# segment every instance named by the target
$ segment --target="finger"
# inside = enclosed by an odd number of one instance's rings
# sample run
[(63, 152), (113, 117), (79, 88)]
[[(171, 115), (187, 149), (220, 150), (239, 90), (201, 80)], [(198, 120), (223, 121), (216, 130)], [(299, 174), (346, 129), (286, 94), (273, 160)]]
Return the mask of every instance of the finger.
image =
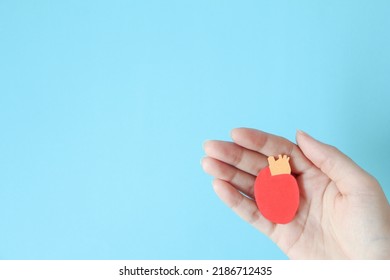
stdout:
[(202, 166), (205, 172), (217, 178), (228, 182), (236, 187), (240, 191), (244, 193), (248, 196), (252, 198), (254, 197), (253, 188), (255, 180), (255, 177), (232, 166), (218, 160), (208, 157), (202, 158)]
[(376, 185), (376, 180), (361, 168), (353, 161), (351, 159), (336, 148), (318, 141), (302, 131), (298, 131), (296, 136), (298, 145), (309, 160), (310, 160), (333, 181), (334, 181), (342, 194), (354, 193), (354, 192), (363, 190), (366, 187)]
[(221, 200), (228, 206), (245, 221), (252, 225), (260, 231), (269, 236), (271, 235), (274, 229), (275, 225), (263, 217), (259, 211), (254, 201), (246, 197), (242, 194), (230, 184), (222, 180), (216, 179), (213, 183), (214, 190)]
[(234, 143), (230, 142), (220, 141), (214, 140), (210, 140), (204, 143), (204, 149), (206, 154), (210, 157), (214, 158), (231, 165), (247, 173), (257, 176), (260, 170), (266, 166), (267, 166), (267, 162), (266, 157), (255, 152), (244, 148)]
[(239, 145), (246, 148), (257, 152), (267, 156), (282, 154), (288, 155), (291, 159), (290, 163), (293, 173), (298, 175), (306, 171), (313, 166), (307, 158), (303, 154), (300, 150), (297, 145), (286, 139), (275, 135), (270, 134), (257, 130), (246, 128), (237, 128), (232, 130), (231, 135), (234, 142)]

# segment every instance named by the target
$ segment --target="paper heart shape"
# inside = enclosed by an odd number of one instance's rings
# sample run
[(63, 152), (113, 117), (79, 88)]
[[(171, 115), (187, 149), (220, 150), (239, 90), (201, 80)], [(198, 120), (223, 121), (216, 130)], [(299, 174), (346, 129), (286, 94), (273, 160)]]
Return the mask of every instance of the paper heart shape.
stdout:
[(254, 189), (254, 193), (257, 206), (262, 215), (271, 222), (279, 224), (285, 224), (291, 222), (294, 218), (299, 206), (299, 188), (295, 177), (291, 175), (291, 169), (289, 163), (289, 157), (285, 156), (279, 155), (279, 159), (275, 160), (273, 156), (269, 157), (268, 160), (270, 166), (265, 168), (260, 171), (255, 181)]

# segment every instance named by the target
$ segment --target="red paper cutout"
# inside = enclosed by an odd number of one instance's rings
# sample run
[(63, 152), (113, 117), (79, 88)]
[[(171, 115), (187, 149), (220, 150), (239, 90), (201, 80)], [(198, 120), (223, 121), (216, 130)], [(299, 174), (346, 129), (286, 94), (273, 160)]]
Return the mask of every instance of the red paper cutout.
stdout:
[(265, 168), (260, 171), (256, 179), (254, 187), (254, 193), (257, 206), (262, 215), (270, 221), (279, 224), (285, 224), (291, 222), (294, 218), (299, 205), (299, 188), (296, 180), (290, 173), (289, 157), (280, 155), (276, 161), (274, 157), (269, 157), (268, 160), (270, 166)]

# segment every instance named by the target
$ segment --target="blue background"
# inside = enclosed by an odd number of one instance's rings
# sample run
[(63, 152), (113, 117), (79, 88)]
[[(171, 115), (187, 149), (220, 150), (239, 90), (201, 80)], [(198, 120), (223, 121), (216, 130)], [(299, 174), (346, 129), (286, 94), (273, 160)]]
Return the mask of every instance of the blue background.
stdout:
[(390, 43), (390, 1), (382, 1), (48, 1), (1, 1), (0, 7), (0, 259), (282, 259), (287, 258), (271, 241), (241, 220), (216, 197), (211, 187), (211, 177), (203, 173), (199, 161), (203, 155), (202, 144), (205, 139), (229, 139), (229, 129), (239, 126), (259, 128), (294, 140), (295, 129), (302, 129), (322, 140), (338, 147), (378, 178), (389, 197), (390, 191), (389, 165)]

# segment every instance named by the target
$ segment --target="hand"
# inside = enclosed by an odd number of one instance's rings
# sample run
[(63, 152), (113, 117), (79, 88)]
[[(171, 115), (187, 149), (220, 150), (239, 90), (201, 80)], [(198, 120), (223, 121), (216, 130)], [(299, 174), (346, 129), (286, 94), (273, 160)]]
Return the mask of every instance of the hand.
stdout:
[[(270, 238), (292, 259), (390, 259), (390, 206), (377, 180), (362, 169), (349, 158), (334, 147), (321, 143), (305, 133), (298, 131), (296, 137), (297, 145), (281, 137), (251, 129), (240, 128), (232, 130), (231, 135), (234, 143), (214, 140), (205, 142), (204, 147), (207, 156), (202, 161), (203, 170), (214, 177), (213, 186), (217, 195), (243, 219)], [(254, 182), (259, 171), (268, 165), (267, 157), (280, 154), (289, 155), (292, 174), (296, 177), (300, 190), (300, 205), (294, 220), (288, 224), (274, 224), (264, 218), (258, 210), (254, 200), (253, 189)]]

